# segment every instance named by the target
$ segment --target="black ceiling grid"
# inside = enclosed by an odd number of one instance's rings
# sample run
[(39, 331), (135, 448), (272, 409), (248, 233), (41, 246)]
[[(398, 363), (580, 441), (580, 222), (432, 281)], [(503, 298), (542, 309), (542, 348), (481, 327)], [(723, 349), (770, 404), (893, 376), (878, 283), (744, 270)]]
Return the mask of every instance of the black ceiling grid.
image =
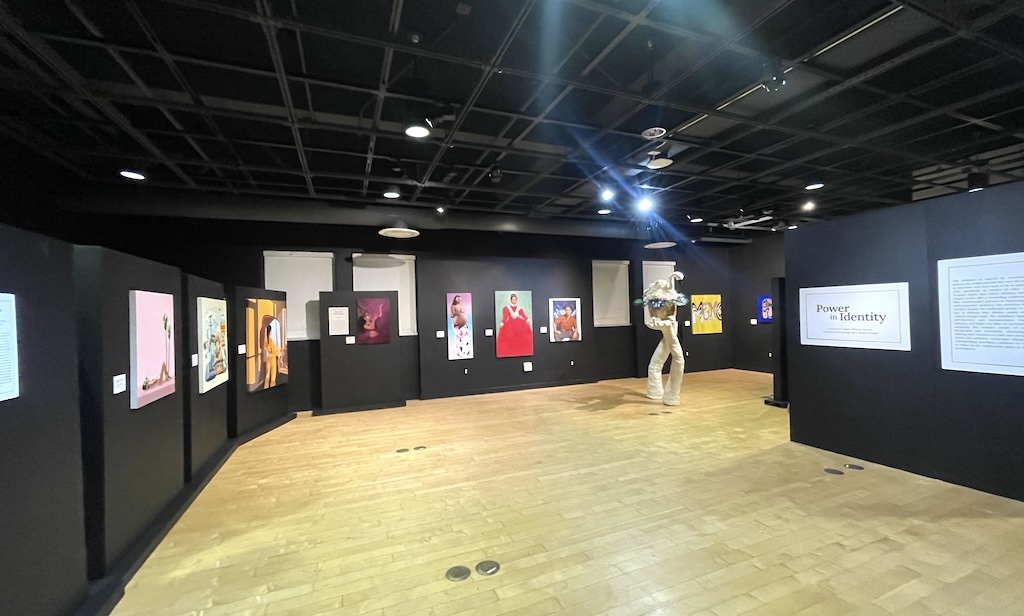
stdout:
[[(637, 199), (648, 196), (662, 219), (673, 225), (700, 216), (707, 224), (758, 232), (786, 222), (817, 220), (968, 189), (968, 174), (985, 173), (992, 183), (1024, 179), (1024, 16), (1021, 3), (984, 0), (852, 0), (823, 11), (818, 0), (628, 0), (395, 0), (347, 6), (310, 0), (33, 0), (0, 0), (1, 138), (16, 147), (33, 150), (64, 173), (101, 184), (124, 183), (117, 173), (122, 168), (145, 168), (150, 186), (190, 191), (324, 200), (332, 203), (584, 220), (632, 224)], [(425, 115), (436, 123), (427, 138), (408, 137), (404, 128)], [(607, 205), (598, 196), (605, 187), (617, 194)], [(651, 140), (640, 133), (651, 127), (665, 130)], [(398, 187), (399, 199), (382, 197), (389, 186)], [(826, 184), (819, 192), (804, 190), (811, 181)], [(667, 167), (648, 166), (653, 158), (667, 158)]]

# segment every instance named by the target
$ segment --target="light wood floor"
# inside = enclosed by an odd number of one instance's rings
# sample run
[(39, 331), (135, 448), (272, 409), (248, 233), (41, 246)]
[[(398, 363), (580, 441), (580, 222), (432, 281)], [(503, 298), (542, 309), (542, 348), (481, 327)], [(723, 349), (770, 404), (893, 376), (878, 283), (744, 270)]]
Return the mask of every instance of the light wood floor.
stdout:
[[(772, 384), (766, 375), (731, 370), (685, 376), (682, 407), (668, 408), (644, 398), (641, 379), (414, 403), (405, 408), (314, 418), (304, 416), (238, 449), (132, 580), (115, 614), (374, 614), (526, 614), (833, 615), (1024, 614), (1024, 504), (871, 464), (838, 477), (822, 470), (858, 461), (788, 442), (788, 413), (762, 404)], [(485, 558), (500, 561), (500, 573), (451, 583), (443, 575), (454, 564), (472, 568)]]

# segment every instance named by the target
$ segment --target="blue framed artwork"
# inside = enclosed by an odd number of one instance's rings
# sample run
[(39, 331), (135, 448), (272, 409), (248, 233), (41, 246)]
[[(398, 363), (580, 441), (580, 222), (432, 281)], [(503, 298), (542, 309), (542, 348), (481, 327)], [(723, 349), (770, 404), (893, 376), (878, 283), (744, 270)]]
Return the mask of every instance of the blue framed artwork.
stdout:
[(773, 306), (771, 296), (765, 295), (757, 297), (757, 322), (762, 323), (771, 323), (773, 319)]

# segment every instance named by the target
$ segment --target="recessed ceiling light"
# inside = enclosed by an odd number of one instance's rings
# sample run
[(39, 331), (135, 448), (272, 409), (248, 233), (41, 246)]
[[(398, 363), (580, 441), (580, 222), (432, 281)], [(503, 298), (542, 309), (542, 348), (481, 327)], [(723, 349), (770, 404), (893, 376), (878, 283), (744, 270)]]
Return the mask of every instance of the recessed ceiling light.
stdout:
[(421, 124), (411, 124), (405, 127), (405, 134), (410, 137), (419, 139), (424, 138), (430, 135), (430, 131), (428, 127)]
[(383, 196), (388, 199), (395, 199), (400, 198), (401, 194), (397, 186), (388, 186), (383, 193)]
[(615, 194), (612, 190), (608, 189), (604, 189), (601, 193), (601, 199), (606, 202), (614, 198)]
[(662, 242), (656, 242), (650, 243), (645, 245), (644, 248), (649, 249), (663, 249), (670, 248), (676, 246), (676, 242), (668, 241), (664, 241)]
[(792, 224), (788, 226), (789, 231), (790, 230), (793, 230), (798, 228), (798, 225), (794, 224)]
[(667, 129), (660, 127), (652, 127), (644, 130), (641, 134), (645, 139), (651, 140), (658, 139), (666, 134), (667, 134)]
[(697, 217), (695, 218), (691, 218), (690, 221), (692, 223), (701, 223), (705, 220), (701, 217)]
[(137, 181), (142, 181), (146, 179), (146, 177), (141, 171), (126, 169), (124, 169), (119, 172), (120, 176), (126, 179)]
[(809, 211), (815, 209), (815, 204), (813, 201), (809, 201), (805, 203), (804, 203), (802, 207), (803, 211)]
[(653, 207), (653, 203), (650, 199), (645, 197), (638, 202), (637, 206), (640, 210), (645, 212), (650, 211)]
[(437, 207), (436, 210), (439, 213), (444, 213), (445, 211), (446, 210), (442, 207)]
[(384, 228), (378, 231), (379, 235), (386, 237), (398, 239), (405, 239), (414, 238), (420, 235), (420, 231), (404, 227), (392, 227), (390, 228)]
[(824, 183), (816, 182), (814, 183), (808, 184), (805, 188), (805, 190), (811, 191), (820, 189), (824, 187), (825, 185)]
[(607, 215), (611, 213), (610, 209), (605, 208), (603, 209), (599, 209), (597, 213), (600, 215)]

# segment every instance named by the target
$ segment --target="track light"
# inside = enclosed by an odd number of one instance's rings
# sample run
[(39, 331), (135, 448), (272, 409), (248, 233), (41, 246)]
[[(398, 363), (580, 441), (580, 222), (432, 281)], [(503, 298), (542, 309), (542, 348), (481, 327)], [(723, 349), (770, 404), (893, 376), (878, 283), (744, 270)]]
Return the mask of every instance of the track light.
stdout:
[(600, 215), (609, 215), (611, 212), (611, 210), (607, 208), (602, 208), (604, 209), (599, 209), (597, 213)]
[(775, 225), (771, 228), (771, 231), (774, 232), (780, 231), (786, 228), (787, 225), (783, 222), (780, 221), (780, 222)]
[(786, 85), (785, 71), (782, 69), (781, 62), (774, 60), (763, 65), (763, 79), (760, 85), (770, 92), (776, 92)]
[(496, 184), (500, 182), (502, 178), (502, 173), (500, 167), (497, 165), (493, 165), (488, 174), (491, 182)]
[(144, 181), (146, 177), (144, 173), (138, 170), (128, 169), (123, 169), (118, 173), (122, 177), (134, 181)]
[(383, 193), (383, 197), (390, 199), (398, 199), (401, 195), (400, 191), (398, 187), (394, 185), (390, 185), (385, 189)]
[(602, 201), (609, 202), (614, 198), (615, 194), (612, 190), (608, 189), (604, 189), (601, 193), (601, 197)]
[(967, 177), (968, 192), (979, 192), (990, 186), (990, 178), (988, 174), (977, 172), (972, 172)]
[(653, 202), (649, 198), (645, 197), (640, 199), (637, 205), (638, 209), (643, 212), (649, 212), (653, 207)]
[(817, 190), (823, 188), (826, 184), (819, 182), (815, 182), (808, 184), (804, 190), (811, 191)]
[(791, 224), (786, 227), (790, 230), (793, 230), (798, 228), (798, 225), (796, 224)]
[(690, 218), (689, 222), (694, 223), (701, 223), (705, 220), (701, 217)]
[(446, 211), (445, 210), (443, 207), (437, 207), (436, 209), (437, 213), (442, 214)]
[(815, 209), (816, 205), (813, 201), (809, 201), (805, 203), (804, 203), (802, 207), (802, 210), (806, 211), (810, 211)]

